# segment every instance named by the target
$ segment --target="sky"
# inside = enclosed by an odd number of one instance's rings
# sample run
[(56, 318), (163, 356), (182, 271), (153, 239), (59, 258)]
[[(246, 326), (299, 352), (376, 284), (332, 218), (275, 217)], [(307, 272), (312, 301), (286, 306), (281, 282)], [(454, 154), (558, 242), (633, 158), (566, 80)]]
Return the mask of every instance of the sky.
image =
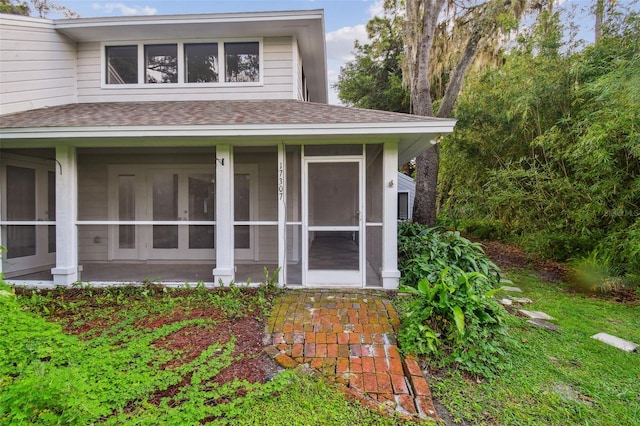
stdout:
[[(84, 17), (150, 15), (185, 14), (260, 11), (324, 9), (325, 15), (325, 31), (327, 50), (327, 62), (329, 86), (329, 103), (338, 104), (337, 92), (330, 87), (337, 79), (341, 66), (353, 57), (351, 53), (355, 39), (365, 43), (367, 39), (365, 25), (373, 16), (381, 14), (383, 0), (291, 0), (287, 1), (267, 0), (134, 0), (106, 1), (84, 0), (57, 0), (56, 3), (64, 5)], [(582, 31), (586, 39), (593, 30), (592, 17), (587, 15), (588, 10), (595, 0), (556, 0), (567, 8), (574, 8), (582, 17)], [(51, 19), (59, 16), (51, 15)]]

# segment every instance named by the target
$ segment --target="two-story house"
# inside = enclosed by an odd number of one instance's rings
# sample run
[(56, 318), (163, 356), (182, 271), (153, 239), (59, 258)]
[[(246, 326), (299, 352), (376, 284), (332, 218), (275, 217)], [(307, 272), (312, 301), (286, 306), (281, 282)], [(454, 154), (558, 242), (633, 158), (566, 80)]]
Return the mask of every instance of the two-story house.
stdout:
[(0, 120), (1, 244), (5, 247), (0, 270), (7, 280), (25, 285), (69, 285), (80, 280), (98, 285), (151, 280), (167, 283), (219, 283), (261, 281), (265, 265), (271, 272), (280, 267), (279, 283), (294, 286), (320, 286), (397, 288), (399, 276), (396, 251), (398, 167), (452, 130), (455, 121), (328, 105), (324, 21), (323, 10), (49, 20), (0, 14)]

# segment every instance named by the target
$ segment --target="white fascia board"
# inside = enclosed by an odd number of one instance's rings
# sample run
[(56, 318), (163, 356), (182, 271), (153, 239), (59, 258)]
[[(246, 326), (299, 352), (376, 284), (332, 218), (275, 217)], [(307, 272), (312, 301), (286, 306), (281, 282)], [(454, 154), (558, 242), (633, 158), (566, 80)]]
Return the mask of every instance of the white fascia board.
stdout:
[(191, 126), (120, 126), (52, 128), (48, 127), (36, 128), (17, 128), (0, 130), (0, 139), (40, 139), (63, 138), (94, 138), (117, 137), (176, 137), (213, 136), (218, 137), (241, 136), (317, 136), (362, 135), (446, 134), (453, 132), (454, 120), (443, 120), (431, 123), (394, 123), (318, 124), (266, 125), (249, 125), (209, 126), (205, 125)]
[[(59, 32), (78, 42), (121, 41), (132, 40), (136, 41), (159, 38), (192, 38), (204, 33), (214, 37), (271, 36), (286, 36), (299, 35), (310, 28), (317, 28), (323, 17), (322, 10), (306, 11), (253, 13), (151, 16), (86, 18), (54, 21), (54, 27)], [(315, 35), (323, 38), (323, 33)]]
[(298, 20), (323, 19), (323, 9), (312, 9), (310, 10), (302, 10), (255, 12), (221, 13), (203, 14), (152, 15), (144, 16), (79, 18), (65, 19), (58, 19), (54, 21), (56, 28), (60, 30), (115, 26), (132, 25), (136, 26), (147, 25), (185, 24), (202, 23), (208, 24), (223, 23), (248, 22), (267, 22), (277, 20)]
[(0, 26), (7, 24), (17, 24), (10, 21), (15, 21), (19, 22), (19, 26), (26, 27), (42, 28), (43, 26), (50, 27), (54, 26), (54, 21), (49, 19), (11, 14), (6, 14), (2, 13), (0, 16)]

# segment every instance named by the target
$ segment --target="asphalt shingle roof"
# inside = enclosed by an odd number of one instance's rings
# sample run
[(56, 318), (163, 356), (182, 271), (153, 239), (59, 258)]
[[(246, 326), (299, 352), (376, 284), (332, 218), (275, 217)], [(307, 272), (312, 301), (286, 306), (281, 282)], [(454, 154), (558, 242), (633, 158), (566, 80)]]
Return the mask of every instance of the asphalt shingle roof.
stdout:
[(71, 104), (33, 110), (0, 116), (0, 128), (70, 127), (123, 126), (190, 126), (206, 125), (221, 126), (238, 125), (345, 124), (388, 123), (422, 123), (440, 121), (435, 118), (396, 113), (290, 100), (261, 100), (259, 101), (176, 101), (154, 102), (98, 103)]

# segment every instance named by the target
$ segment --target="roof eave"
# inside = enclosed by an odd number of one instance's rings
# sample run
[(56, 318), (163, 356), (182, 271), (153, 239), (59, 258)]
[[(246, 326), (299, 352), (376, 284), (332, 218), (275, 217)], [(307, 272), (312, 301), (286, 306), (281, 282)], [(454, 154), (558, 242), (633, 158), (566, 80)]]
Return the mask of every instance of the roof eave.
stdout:
[(455, 124), (455, 120), (438, 120), (429, 122), (387, 123), (358, 123), (267, 125), (228, 125), (168, 126), (113, 126), (91, 127), (58, 127), (20, 128), (0, 129), (0, 138), (7, 145), (32, 140), (53, 142), (61, 139), (71, 143), (75, 140), (99, 140), (129, 138), (154, 138), (158, 139), (195, 138), (235, 139), (250, 138), (281, 139), (313, 138), (318, 139), (331, 138), (348, 139), (355, 138), (379, 141), (386, 140), (398, 141), (398, 164), (404, 164), (433, 144), (438, 142), (441, 137), (452, 132)]
[(215, 125), (145, 126), (113, 126), (6, 128), (0, 130), (0, 139), (31, 139), (35, 138), (56, 139), (64, 137), (74, 138), (79, 137), (105, 138), (112, 137), (148, 137), (167, 136), (178, 137), (207, 136), (212, 137), (243, 136), (275, 136), (279, 135), (294, 136), (302, 136), (315, 135), (321, 136), (358, 135), (447, 134), (452, 132), (456, 120), (439, 120), (430, 122), (374, 123), (342, 123), (320, 124), (286, 124)]

